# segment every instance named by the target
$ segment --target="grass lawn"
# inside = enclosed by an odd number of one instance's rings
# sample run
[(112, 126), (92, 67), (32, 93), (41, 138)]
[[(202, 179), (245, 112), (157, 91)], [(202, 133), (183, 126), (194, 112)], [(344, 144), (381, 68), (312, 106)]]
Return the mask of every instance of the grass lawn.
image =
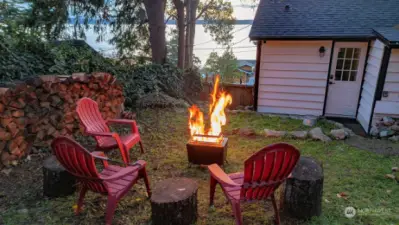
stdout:
[[(273, 117), (251, 113), (241, 113), (228, 115), (229, 122), (225, 132), (231, 134), (232, 129), (242, 127), (254, 128), (259, 135), (252, 138), (243, 137), (236, 135), (229, 135), (228, 163), (224, 168), (226, 172), (235, 172), (243, 169), (244, 160), (261, 148), (272, 143), (283, 141), (297, 146), (305, 156), (311, 156), (323, 163), (324, 177), (323, 211), (321, 216), (305, 222), (294, 220), (282, 215), (282, 224), (399, 224), (399, 185), (394, 181), (384, 178), (385, 174), (390, 173), (391, 167), (399, 165), (399, 156), (386, 157), (351, 147), (340, 141), (336, 141), (326, 144), (317, 141), (268, 138), (262, 136), (262, 130), (266, 128), (280, 130), (292, 130), (309, 129), (302, 126), (302, 121), (285, 118)], [(134, 157), (146, 160), (148, 164), (148, 171), (152, 185), (168, 177), (188, 177), (197, 180), (199, 184), (198, 200), (199, 204), (199, 218), (197, 224), (234, 224), (230, 205), (226, 203), (220, 188), (217, 188), (215, 207), (208, 208), (209, 188), (209, 176), (206, 169), (198, 166), (188, 166), (185, 144), (189, 138), (186, 111), (147, 110), (139, 112), (138, 119), (146, 151), (145, 155), (139, 155), (138, 147), (133, 150)], [(77, 194), (69, 197), (50, 200), (42, 197), (41, 181), (41, 159), (34, 158), (22, 167), (37, 163), (36, 169), (23, 172), (30, 175), (31, 182), (23, 185), (15, 184), (15, 188), (12, 192), (18, 194), (0, 197), (0, 224), (70, 224), (103, 224), (106, 198), (95, 194), (88, 194), (85, 200), (85, 207), (83, 213), (76, 218), (73, 213), (73, 206), (76, 202)], [(114, 224), (150, 224), (151, 209), (149, 201), (146, 197), (144, 185), (140, 183), (134, 186), (129, 194), (120, 202), (113, 220)], [(270, 202), (244, 205), (243, 210), (244, 224), (272, 224), (273, 211)], [(349, 206), (364, 210), (362, 214), (349, 219), (344, 216), (344, 209)], [(336, 197), (339, 192), (345, 192), (349, 196), (347, 200)], [(327, 123), (318, 123), (326, 130), (330, 129), (331, 125)], [(11, 174), (8, 179), (18, 179)]]

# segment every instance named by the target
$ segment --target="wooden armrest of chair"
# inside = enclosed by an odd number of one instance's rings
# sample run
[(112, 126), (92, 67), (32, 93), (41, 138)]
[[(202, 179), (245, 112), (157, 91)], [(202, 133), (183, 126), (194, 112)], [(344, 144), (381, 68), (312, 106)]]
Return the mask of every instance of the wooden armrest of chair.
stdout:
[(88, 135), (97, 136), (112, 137), (114, 137), (119, 134), (116, 133), (114, 132), (100, 132), (90, 131), (86, 131), (86, 132)]
[(111, 161), (103, 152), (99, 151), (95, 151), (91, 153), (92, 156), (96, 159), (97, 159), (101, 160), (105, 168), (108, 167), (108, 161)]
[(138, 128), (135, 120), (119, 119), (110, 119), (106, 121), (107, 124), (112, 123), (118, 124), (122, 124), (131, 125), (131, 131), (134, 133), (138, 133)]
[(130, 174), (135, 172), (141, 169), (140, 168), (139, 166), (128, 166), (123, 168), (119, 171), (116, 173), (110, 176), (101, 176), (100, 174), (100, 178), (105, 181), (112, 181), (117, 180), (126, 176), (130, 175)]
[(129, 161), (129, 155), (127, 151), (126, 153), (125, 147), (124, 149), (123, 144), (118, 133), (114, 132), (102, 132), (86, 131), (86, 133), (93, 136), (97, 136), (112, 137), (114, 138), (117, 144), (123, 159), (125, 165), (128, 165)]
[(212, 177), (225, 186), (232, 186), (230, 187), (237, 186), (241, 186), (241, 184), (238, 184), (231, 180), (229, 176), (222, 170), (218, 164), (213, 164), (207, 167)]

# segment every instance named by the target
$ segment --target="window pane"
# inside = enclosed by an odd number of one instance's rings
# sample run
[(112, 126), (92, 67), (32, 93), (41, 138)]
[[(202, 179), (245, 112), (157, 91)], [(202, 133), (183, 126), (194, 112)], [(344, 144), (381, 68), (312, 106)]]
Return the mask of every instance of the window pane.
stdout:
[(348, 81), (349, 79), (349, 71), (344, 71), (343, 70), (342, 81)]
[(340, 48), (339, 52), (338, 53), (338, 58), (344, 58), (345, 54), (344, 56), (345, 52), (345, 48)]
[(360, 55), (360, 48), (355, 48), (354, 55), (353, 59), (354, 58), (359, 59)]
[(341, 70), (337, 70), (335, 73), (335, 80), (340, 81), (341, 80), (341, 76), (342, 72)]
[(351, 70), (357, 70), (358, 68), (359, 60), (353, 60)]
[(346, 70), (350, 70), (351, 64), (351, 60), (350, 59), (346, 59), (344, 63), (344, 69)]
[(347, 48), (345, 58), (352, 58), (353, 56), (353, 48)]
[(343, 59), (339, 59), (338, 58), (337, 63), (336, 69), (342, 69), (343, 65)]
[(356, 77), (357, 73), (356, 71), (352, 71), (350, 74), (350, 81), (356, 81)]

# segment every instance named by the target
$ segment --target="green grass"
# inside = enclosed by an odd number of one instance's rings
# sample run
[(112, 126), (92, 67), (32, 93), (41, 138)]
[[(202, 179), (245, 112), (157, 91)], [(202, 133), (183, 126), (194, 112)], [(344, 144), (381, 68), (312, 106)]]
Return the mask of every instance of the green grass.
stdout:
[[(303, 126), (301, 121), (287, 118), (272, 117), (253, 113), (240, 113), (233, 115), (228, 115), (229, 123), (225, 130), (230, 131), (235, 128), (248, 127), (255, 129), (259, 136), (252, 138), (241, 137), (237, 135), (229, 135), (228, 164), (224, 166), (225, 172), (235, 172), (243, 169), (243, 161), (253, 153), (266, 145), (282, 141), (295, 145), (300, 149), (302, 155), (313, 157), (323, 164), (324, 176), (323, 206), (322, 215), (309, 221), (299, 221), (290, 219), (286, 216), (281, 217), (284, 224), (399, 224), (399, 185), (394, 181), (384, 178), (384, 174), (389, 173), (392, 166), (399, 166), (399, 157), (386, 157), (354, 148), (339, 141), (335, 141), (325, 144), (317, 141), (268, 138), (261, 136), (264, 128), (289, 131), (305, 129), (310, 129)], [(208, 182), (209, 176), (206, 169), (198, 166), (190, 166), (187, 161), (185, 145), (189, 137), (186, 112), (145, 110), (139, 113), (138, 118), (146, 152), (144, 155), (140, 156), (136, 147), (133, 152), (134, 157), (146, 160), (148, 164), (148, 171), (152, 186), (161, 180), (171, 177), (187, 177), (197, 180), (199, 184), (198, 200), (199, 204), (199, 218), (197, 224), (234, 224), (230, 205), (225, 203), (225, 199), (220, 189), (217, 188), (215, 208), (208, 208), (209, 189)], [(72, 207), (75, 203), (77, 195), (51, 200), (40, 198), (30, 198), (29, 189), (19, 190), (24, 191), (25, 199), (14, 202), (9, 207), (1, 216), (4, 224), (103, 224), (106, 198), (95, 194), (89, 194), (85, 201), (85, 209), (79, 217), (74, 216)], [(120, 202), (114, 218), (113, 224), (150, 224), (151, 208), (142, 183), (135, 185), (130, 193)], [(244, 224), (272, 224), (272, 218), (273, 212), (269, 201), (265, 204), (245, 204), (243, 208)], [(386, 214), (372, 215), (359, 215), (349, 219), (344, 216), (344, 209), (349, 206), (358, 209), (380, 211), (385, 209)], [(333, 128), (331, 124), (319, 121), (319, 125), (325, 130)], [(349, 196), (347, 200), (336, 197), (339, 192), (345, 192)], [(21, 208), (26, 208), (29, 212), (21, 212)]]

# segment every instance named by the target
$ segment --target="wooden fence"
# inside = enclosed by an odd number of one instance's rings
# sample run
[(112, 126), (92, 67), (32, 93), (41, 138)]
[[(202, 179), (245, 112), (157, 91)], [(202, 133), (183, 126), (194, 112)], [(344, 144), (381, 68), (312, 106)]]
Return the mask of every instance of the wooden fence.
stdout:
[[(255, 87), (246, 85), (238, 84), (222, 84), (221, 86), (222, 90), (223, 90), (231, 94), (233, 100), (232, 104), (229, 108), (233, 109), (236, 108), (241, 105), (242, 106), (248, 106), (253, 105), (253, 94), (254, 88)], [(200, 100), (205, 101), (210, 99), (210, 96), (212, 92), (213, 86), (213, 84), (209, 83), (204, 83), (203, 86), (203, 90), (200, 95)]]

